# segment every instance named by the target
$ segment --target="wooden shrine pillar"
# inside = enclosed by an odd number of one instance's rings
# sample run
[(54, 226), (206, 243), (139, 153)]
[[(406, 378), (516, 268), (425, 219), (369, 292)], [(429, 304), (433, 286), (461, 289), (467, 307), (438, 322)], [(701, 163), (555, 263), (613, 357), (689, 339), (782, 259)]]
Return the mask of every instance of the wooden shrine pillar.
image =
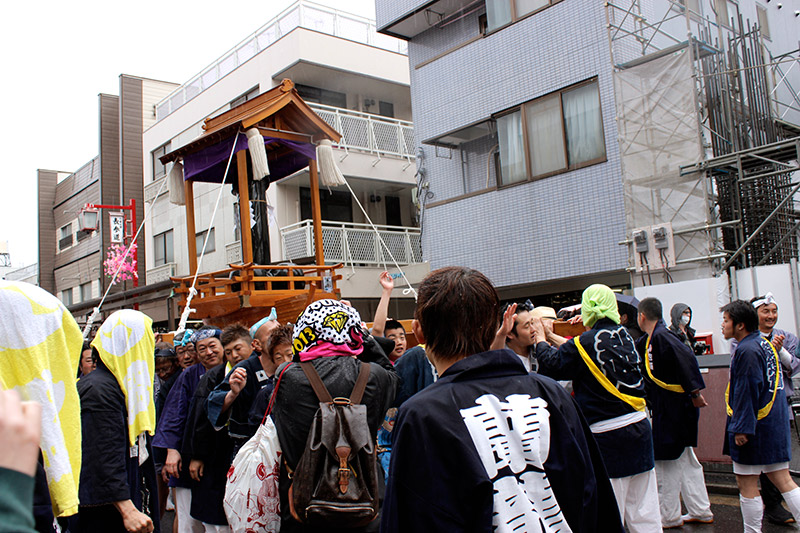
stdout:
[(315, 263), (321, 266), (325, 264), (321, 223), (321, 208), (319, 192), (319, 181), (316, 161), (312, 159), (309, 162), (312, 216), (313, 227), (315, 248)]
[(253, 260), (252, 239), (250, 213), (250, 206), (247, 161), (247, 154), (246, 150), (240, 150), (237, 154), (237, 163), (239, 202), (240, 238), (242, 254), (242, 263), (251, 263)]
[(185, 208), (187, 223), (187, 237), (189, 260), (189, 274), (194, 275), (197, 270), (197, 261), (196, 238), (194, 202), (193, 187), (193, 182), (189, 180), (184, 181), (185, 195)]

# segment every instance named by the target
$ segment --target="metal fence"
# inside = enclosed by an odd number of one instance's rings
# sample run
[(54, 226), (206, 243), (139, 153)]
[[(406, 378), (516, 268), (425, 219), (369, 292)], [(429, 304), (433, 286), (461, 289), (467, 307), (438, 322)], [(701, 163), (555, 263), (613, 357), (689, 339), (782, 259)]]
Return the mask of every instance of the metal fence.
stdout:
[(348, 152), (349, 150), (364, 151), (375, 154), (377, 157), (390, 156), (405, 158), (410, 162), (414, 155), (413, 122), (395, 119), (319, 104), (309, 104), (312, 109), (332, 127), (337, 131), (342, 134), (342, 138), (336, 146)]
[[(340, 262), (346, 265), (392, 265), (391, 255), (399, 265), (423, 262), (420, 228), (396, 226), (377, 226), (377, 234), (369, 224), (345, 223), (322, 221), (323, 247), (326, 262)], [(280, 229), (286, 259), (293, 260), (314, 255), (314, 238), (312, 221), (305, 220)], [(386, 246), (381, 244), (381, 238)]]
[(173, 112), (250, 59), (296, 28), (300, 27), (403, 54), (407, 54), (407, 45), (405, 41), (377, 33), (375, 22), (369, 19), (303, 0), (299, 0), (267, 23), (204, 70), (156, 104), (156, 121), (160, 120)]

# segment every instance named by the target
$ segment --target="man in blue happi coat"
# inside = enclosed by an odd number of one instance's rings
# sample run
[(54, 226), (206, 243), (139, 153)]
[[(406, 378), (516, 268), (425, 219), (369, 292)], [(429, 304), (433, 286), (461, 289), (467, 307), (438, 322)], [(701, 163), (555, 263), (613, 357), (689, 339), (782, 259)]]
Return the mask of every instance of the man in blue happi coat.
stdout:
[(779, 354), (774, 345), (758, 332), (758, 314), (751, 304), (742, 300), (737, 300), (723, 307), (722, 333), (726, 339), (735, 339), (738, 343), (731, 360), (730, 381), (726, 396), (727, 419), (724, 452), (731, 456), (740, 492), (741, 511), (746, 531), (761, 532), (763, 508), (758, 488), (758, 476), (764, 472), (781, 493), (795, 519), (800, 515), (800, 490), (789, 475), (788, 465), (791, 455), (789, 427), (786, 423), (789, 408), (784, 397), (784, 383)]
[[(686, 522), (712, 523), (713, 519), (704, 479), (703, 469), (693, 451), (693, 447), (697, 446), (699, 409), (707, 404), (700, 391), (705, 387), (696, 357), (691, 349), (667, 327), (663, 319), (663, 307), (658, 299), (650, 297), (642, 300), (638, 307), (638, 324), (646, 334), (637, 343), (637, 349), (642, 356), (647, 377), (647, 395), (652, 421), (654, 450), (662, 524), (664, 528), (680, 527)], [(686, 515), (681, 515), (681, 496), (688, 511)]]

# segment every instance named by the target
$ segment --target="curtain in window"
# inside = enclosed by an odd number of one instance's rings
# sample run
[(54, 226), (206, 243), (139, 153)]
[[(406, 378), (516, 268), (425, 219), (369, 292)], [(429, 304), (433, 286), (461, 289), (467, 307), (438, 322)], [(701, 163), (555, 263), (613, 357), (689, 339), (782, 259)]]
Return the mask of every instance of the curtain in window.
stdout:
[(515, 4), (516, 8), (516, 12), (517, 17), (521, 17), (536, 10), (546, 6), (549, 4), (549, 0), (516, 0)]
[(511, 22), (511, 9), (510, 0), (486, 0), (487, 30), (491, 31)]
[(569, 163), (572, 166), (603, 157), (605, 153), (604, 139), (598, 88), (597, 83), (591, 83), (562, 94)]
[(502, 182), (506, 184), (526, 180), (526, 172), (524, 150), (524, 143), (522, 127), (521, 112), (516, 112), (497, 118), (497, 124), (499, 148), (501, 167)]
[(533, 176), (540, 175), (566, 168), (566, 162), (563, 138), (563, 131), (560, 104), (557, 96), (540, 99), (526, 105), (527, 125), (530, 145), (531, 171)]

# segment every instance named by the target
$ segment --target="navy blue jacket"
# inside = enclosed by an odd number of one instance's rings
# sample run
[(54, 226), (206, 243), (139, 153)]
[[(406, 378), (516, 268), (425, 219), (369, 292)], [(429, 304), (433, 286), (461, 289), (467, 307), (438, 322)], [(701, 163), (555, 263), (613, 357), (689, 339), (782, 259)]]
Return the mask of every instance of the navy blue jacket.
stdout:
[(540, 519), (557, 529), (559, 521), (566, 520), (573, 532), (612, 532), (623, 531), (612, 489), (591, 433), (571, 398), (555, 381), (527, 372), (511, 350), (502, 349), (470, 356), (455, 363), (432, 385), (413, 396), (401, 406), (392, 436), (393, 451), (381, 526), (382, 533), (407, 532), (489, 532), (496, 525), (507, 525), (520, 531), (536, 530)]
[[(704, 381), (700, 372), (696, 357), (691, 349), (660, 320), (657, 324), (650, 339), (649, 347), (652, 364), (650, 370), (655, 378), (666, 384), (679, 385), (684, 389), (683, 393), (669, 391), (647, 378), (647, 398), (651, 413), (655, 460), (674, 460), (680, 457), (686, 447), (697, 447), (699, 410), (692, 404), (691, 391), (705, 389)], [(637, 341), (637, 348), (646, 365), (648, 360), (645, 351), (647, 344), (647, 335)]]
[[(766, 465), (789, 461), (791, 456), (789, 425), (786, 422), (788, 415), (788, 406), (784, 398), (782, 373), (778, 369), (774, 353), (765, 339), (757, 331), (750, 334), (739, 343), (731, 360), (729, 394), (728, 404), (734, 413), (728, 417), (726, 425), (726, 437), (723, 451), (737, 463), (751, 465)], [(774, 392), (775, 400), (768, 415), (760, 420), (756, 420), (758, 411), (766, 406), (773, 398)], [(746, 434), (749, 441), (743, 446), (737, 446), (734, 440), (735, 434)]]
[[(536, 347), (536, 356), (539, 363), (539, 373), (557, 380), (572, 380), (575, 399), (590, 425), (633, 413), (635, 409), (606, 390), (594, 376), (578, 351), (573, 338), (556, 349), (541, 341)], [(642, 361), (626, 328), (604, 318), (597, 321), (591, 329), (580, 336), (581, 345), (598, 368), (619, 391), (627, 395), (641, 398), (645, 397), (645, 381), (643, 375)], [(643, 420), (615, 430), (594, 434), (608, 473), (613, 478), (620, 478), (644, 472), (654, 468), (652, 431), (648, 420)]]

